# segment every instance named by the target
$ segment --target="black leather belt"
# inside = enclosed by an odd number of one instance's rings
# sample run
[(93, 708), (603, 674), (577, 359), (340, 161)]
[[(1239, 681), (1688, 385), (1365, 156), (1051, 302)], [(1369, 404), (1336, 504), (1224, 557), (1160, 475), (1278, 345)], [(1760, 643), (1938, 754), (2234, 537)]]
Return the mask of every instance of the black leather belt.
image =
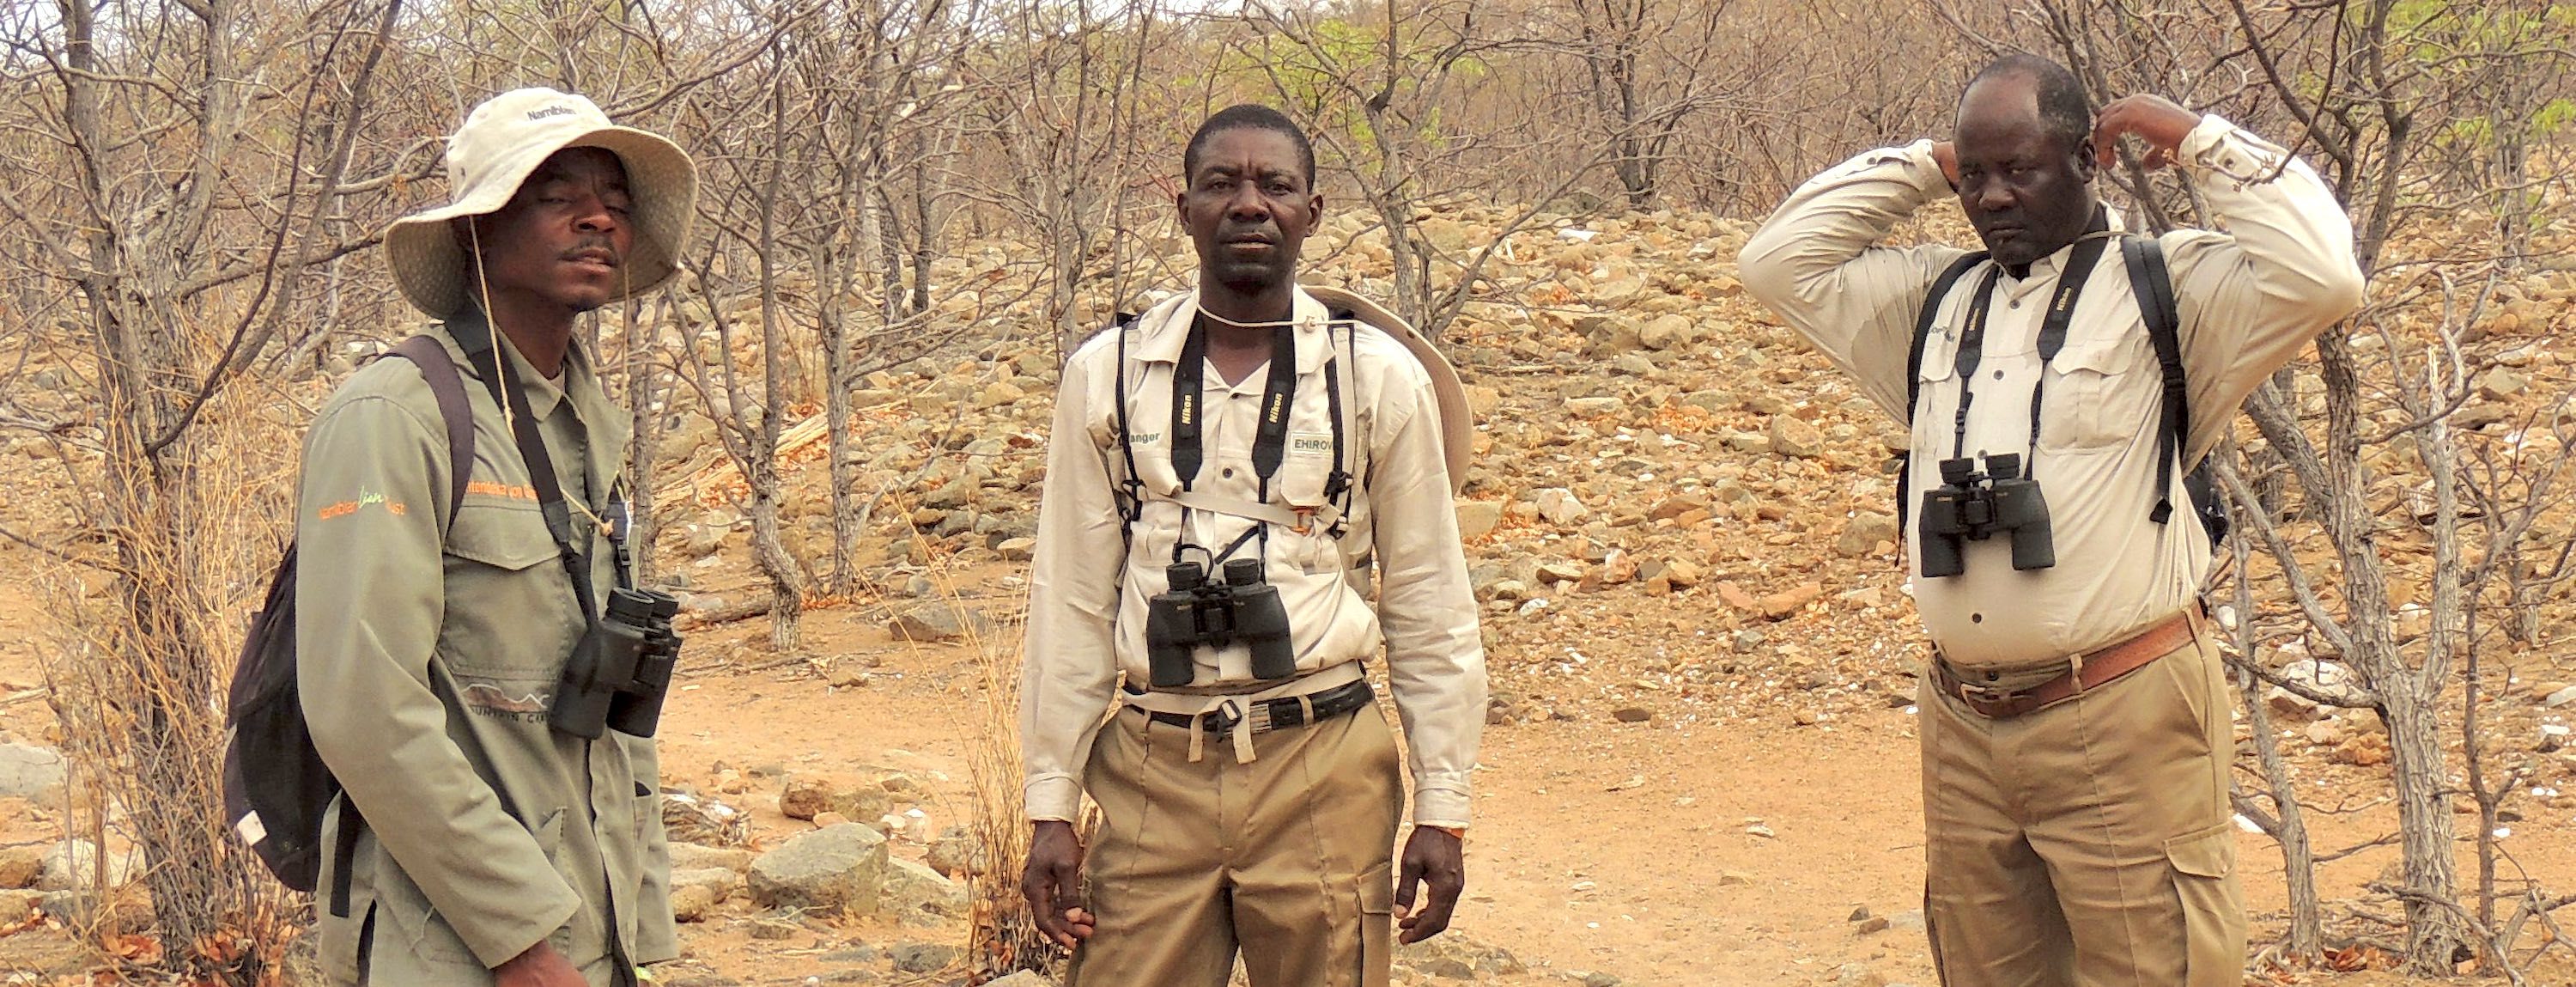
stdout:
[[(1250, 720), (1254, 734), (1306, 725), (1305, 710), (1311, 705), (1316, 723), (1354, 712), (1375, 702), (1370, 682), (1362, 679), (1304, 697), (1289, 697), (1244, 704), (1241, 716)], [(1238, 720), (1229, 711), (1221, 709), (1203, 716), (1149, 711), (1128, 705), (1129, 710), (1147, 714), (1153, 722), (1188, 727), (1195, 721), (1210, 734), (1230, 733)]]

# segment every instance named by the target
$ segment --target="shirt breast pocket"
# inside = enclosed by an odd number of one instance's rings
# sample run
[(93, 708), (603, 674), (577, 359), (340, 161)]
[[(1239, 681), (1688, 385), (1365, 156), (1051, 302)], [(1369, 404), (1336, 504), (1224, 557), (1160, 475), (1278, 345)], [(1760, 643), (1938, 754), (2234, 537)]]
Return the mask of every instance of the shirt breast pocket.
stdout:
[(2049, 364), (2042, 407), (2041, 445), (2055, 452), (2084, 452), (2124, 446), (2145, 429), (2153, 427), (2154, 369), (2146, 357), (2143, 341), (2125, 338), (2070, 341)]
[(444, 592), (446, 611), (440, 650), (456, 673), (540, 680), (550, 676), (579, 630), (569, 579), (559, 561), (560, 554), (535, 503), (469, 499), (458, 511), (447, 535)]

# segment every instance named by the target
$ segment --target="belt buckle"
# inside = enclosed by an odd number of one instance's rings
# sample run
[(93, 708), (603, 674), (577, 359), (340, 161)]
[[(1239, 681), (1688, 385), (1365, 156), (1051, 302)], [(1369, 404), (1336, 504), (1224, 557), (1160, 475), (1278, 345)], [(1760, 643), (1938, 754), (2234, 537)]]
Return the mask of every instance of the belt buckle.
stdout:
[(2013, 693), (1986, 687), (1962, 680), (1956, 683), (1956, 692), (1962, 700), (1972, 705), (1980, 703), (1997, 704), (2008, 702), (2013, 698)]
[(1249, 703), (1249, 712), (1246, 717), (1250, 722), (1250, 731), (1256, 734), (1269, 732), (1275, 728), (1272, 717), (1272, 704), (1268, 701)]
[(1298, 520), (1298, 524), (1291, 526), (1290, 530), (1299, 535), (1312, 535), (1315, 526), (1314, 522), (1318, 512), (1318, 508), (1302, 507), (1291, 507), (1292, 511)]
[(1222, 734), (1229, 733), (1245, 718), (1242, 705), (1233, 699), (1226, 699), (1219, 704), (1217, 708), (1205, 715), (1208, 725), (1213, 728), (1211, 732)]

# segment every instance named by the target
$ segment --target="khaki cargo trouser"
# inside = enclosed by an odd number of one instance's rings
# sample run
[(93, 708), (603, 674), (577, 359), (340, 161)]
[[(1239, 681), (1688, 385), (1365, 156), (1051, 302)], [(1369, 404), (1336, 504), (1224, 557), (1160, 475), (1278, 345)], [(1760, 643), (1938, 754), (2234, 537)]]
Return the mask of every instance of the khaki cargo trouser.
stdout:
[(1393, 846), (1403, 802), (1398, 752), (1383, 714), (1374, 706), (1312, 725), (1255, 735), (1255, 761), (1238, 764), (1231, 743), (1212, 736), (1197, 763), (1189, 761), (1192, 730), (1122, 709), (1102, 730), (1085, 774), (1085, 786), (1103, 813), (1087, 862), (1087, 900), (1098, 921), (1094, 933), (1073, 956), (1066, 987), (1226, 987), (1238, 948), (1254, 987), (1383, 987), (1390, 979)]
[(2239, 987), (2248, 936), (2241, 892), (2233, 870), (2235, 851), (2228, 773), (2233, 754), (2232, 710), (2219, 656), (2204, 635), (2118, 680), (2018, 718), (1990, 721), (1938, 690), (1927, 675), (1919, 705), (1927, 835), (1926, 915), (1934, 960), (1946, 987)]

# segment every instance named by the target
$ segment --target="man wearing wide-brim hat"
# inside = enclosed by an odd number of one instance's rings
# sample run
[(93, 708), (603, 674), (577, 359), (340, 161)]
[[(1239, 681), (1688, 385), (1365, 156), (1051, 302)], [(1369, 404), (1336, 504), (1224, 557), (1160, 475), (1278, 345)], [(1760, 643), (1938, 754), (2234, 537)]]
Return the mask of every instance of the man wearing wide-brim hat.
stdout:
[[(677, 955), (653, 741), (629, 725), (586, 736), (557, 722), (567, 666), (613, 588), (629, 586), (624, 546), (626, 414), (608, 401), (573, 331), (577, 315), (660, 286), (675, 273), (693, 210), (694, 170), (688, 156), (664, 137), (615, 125), (587, 98), (544, 89), (518, 89), (478, 106), (447, 145), (451, 204), (398, 220), (386, 234), (388, 262), (406, 299), (441, 323), (428, 348), (357, 371), (320, 411), (306, 442), (298, 517), (298, 683), (316, 749), (346, 791), (331, 814), (317, 906), (321, 965), (335, 984), (633, 985), (638, 967)], [(427, 370), (441, 351), (459, 371), (472, 423), (471, 462), (460, 462)]]

